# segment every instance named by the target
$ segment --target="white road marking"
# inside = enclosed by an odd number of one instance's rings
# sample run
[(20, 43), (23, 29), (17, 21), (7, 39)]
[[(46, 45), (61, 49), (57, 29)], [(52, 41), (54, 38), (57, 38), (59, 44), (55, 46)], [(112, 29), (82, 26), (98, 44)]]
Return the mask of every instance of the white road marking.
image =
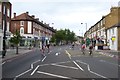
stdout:
[(86, 63), (78, 60), (76, 60), (76, 61), (81, 63), (87, 65), (88, 71), (93, 74), (94, 74), (103, 78), (107, 78), (106, 79), (110, 80), (110, 79), (104, 76), (97, 73), (90, 70), (90, 68), (89, 64)]
[(15, 76), (14, 80), (17, 80), (15, 79), (19, 77), (32, 70), (33, 69), (30, 69), (26, 71), (16, 76)]
[(3, 61), (1, 65), (3, 65), (7, 62), (5, 61), (4, 63)]
[(42, 60), (42, 62), (46, 59), (46, 55)]
[(54, 64), (50, 64), (55, 66), (67, 68), (74, 69), (78, 70), (78, 68), (69, 66), (60, 65)]
[(55, 64), (62, 64), (71, 62), (72, 61), (67, 61), (65, 62), (60, 62), (47, 64), (38, 65), (41, 66), (45, 66)]
[(36, 72), (42, 74), (43, 74), (51, 76), (60, 78), (71, 79), (71, 78), (59, 75), (49, 73), (38, 71)]
[(66, 50), (65, 49), (66, 53), (71, 60), (71, 56), (70, 53)]
[(39, 65), (38, 65), (30, 75), (33, 75), (39, 67)]
[(33, 64), (34, 64), (41, 61), (42, 60), (38, 60), (34, 62), (31, 64), (31, 69), (33, 69)]
[(84, 71), (74, 60), (73, 62), (80, 70)]
[(118, 66), (119, 68), (120, 66), (119, 64), (112, 63), (104, 60), (98, 60), (101, 62), (107, 63)]

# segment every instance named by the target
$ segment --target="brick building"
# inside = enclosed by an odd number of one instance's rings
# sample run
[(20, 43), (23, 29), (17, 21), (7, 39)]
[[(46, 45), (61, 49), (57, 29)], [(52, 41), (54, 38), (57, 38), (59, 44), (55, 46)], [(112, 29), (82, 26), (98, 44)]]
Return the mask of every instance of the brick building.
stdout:
[[(119, 28), (120, 24), (120, 7), (113, 7), (110, 9), (110, 13), (105, 16), (103, 16), (101, 20), (100, 20), (90, 28), (89, 29), (85, 34), (85, 37), (90, 37), (88, 38), (96, 40), (96, 48), (97, 50), (99, 45), (100, 45), (106, 46), (104, 45), (109, 46), (110, 49), (113, 50), (120, 50), (120, 32), (119, 30), (120, 26)], [(98, 41), (100, 40), (101, 41), (104, 43), (100, 44), (102, 43)]]
[[(11, 21), (11, 8), (12, 6), (10, 2), (0, 2), (0, 52), (2, 50), (3, 46), (7, 45), (7, 38), (10, 34), (9, 29), (10, 29)], [(4, 38), (6, 42), (3, 44), (4, 39), (3, 41)], [(4, 35), (4, 33), (5, 33), (5, 34)], [(6, 36), (6, 37), (5, 38), (5, 36)]]
[(30, 16), (29, 13), (30, 12), (25, 12), (27, 13), (23, 13), (17, 16), (16, 17), (16, 13), (14, 13), (14, 17), (12, 18), (10, 31), (13, 33), (16, 31), (14, 30), (18, 30), (20, 31), (20, 35), (23, 37), (21, 42), (20, 46), (28, 46), (30, 45), (35, 46), (37, 47), (41, 45), (42, 43), (46, 45), (48, 42), (49, 44), (49, 41), (52, 36), (55, 32), (55, 30), (49, 26), (50, 25), (42, 22), (44, 21), (41, 21), (40, 23), (39, 18), (35, 18), (35, 17), (34, 15)]

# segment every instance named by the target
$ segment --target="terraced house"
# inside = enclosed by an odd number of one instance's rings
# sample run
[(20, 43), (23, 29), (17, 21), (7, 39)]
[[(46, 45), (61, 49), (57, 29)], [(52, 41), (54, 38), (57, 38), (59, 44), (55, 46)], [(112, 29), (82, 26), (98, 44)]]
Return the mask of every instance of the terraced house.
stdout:
[[(11, 3), (10, 2), (2, 2), (2, 1), (0, 1), (0, 51), (2, 51), (3, 49), (4, 48), (4, 51), (6, 47), (7, 44), (7, 38), (10, 36), (11, 33), (10, 31), (10, 25), (11, 25), (11, 7), (12, 7)], [(4, 46), (4, 47), (3, 47)]]
[(20, 44), (20, 46), (31, 46), (38, 47), (42, 45), (42, 44), (46, 44), (44, 45), (48, 44), (50, 39), (55, 32), (55, 31), (51, 26), (50, 28), (49, 24), (43, 23), (43, 21), (41, 21), (40, 23), (39, 18), (35, 18), (34, 14), (33, 16), (32, 14), (30, 17), (29, 12), (26, 12), (21, 14), (17, 16), (16, 17), (16, 13), (14, 13), (14, 17), (12, 19), (11, 23), (11, 27), (10, 29), (13, 34), (16, 30), (19, 30), (20, 32), (21, 37), (22, 35), (22, 40)]
[(85, 37), (88, 37), (94, 40), (95, 42), (95, 48), (98, 49), (100, 48), (97, 46), (105, 46), (110, 48), (108, 49), (115, 50), (120, 50), (120, 26), (119, 28), (120, 24), (120, 7), (113, 7), (110, 9), (110, 13), (105, 16), (103, 16), (101, 20), (100, 20), (95, 24), (85, 33)]

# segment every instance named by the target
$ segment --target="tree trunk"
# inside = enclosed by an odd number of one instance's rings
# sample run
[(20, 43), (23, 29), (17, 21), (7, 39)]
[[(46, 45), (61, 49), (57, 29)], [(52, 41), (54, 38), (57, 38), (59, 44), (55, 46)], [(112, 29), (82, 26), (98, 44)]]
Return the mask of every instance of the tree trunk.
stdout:
[(16, 45), (16, 54), (18, 54), (18, 45)]

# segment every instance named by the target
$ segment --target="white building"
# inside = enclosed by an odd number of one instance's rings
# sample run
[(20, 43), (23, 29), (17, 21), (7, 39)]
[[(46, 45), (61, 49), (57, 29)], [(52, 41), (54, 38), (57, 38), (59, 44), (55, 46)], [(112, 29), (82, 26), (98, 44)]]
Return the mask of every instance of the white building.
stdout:
[(108, 45), (111, 50), (118, 50), (118, 28), (115, 26), (112, 27), (107, 29), (107, 41)]

